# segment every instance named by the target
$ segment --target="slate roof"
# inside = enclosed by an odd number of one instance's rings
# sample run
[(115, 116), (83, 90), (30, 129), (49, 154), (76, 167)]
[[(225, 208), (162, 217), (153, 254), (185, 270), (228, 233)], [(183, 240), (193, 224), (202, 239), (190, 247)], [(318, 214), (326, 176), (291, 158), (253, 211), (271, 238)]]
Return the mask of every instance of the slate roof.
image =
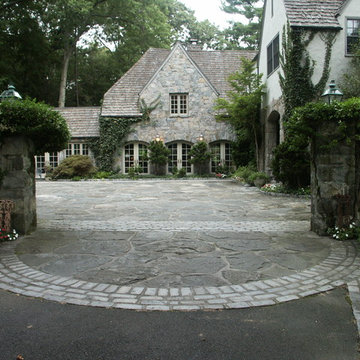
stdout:
[(342, 6), (347, 0), (284, 0), (284, 3), (288, 19), (291, 26), (322, 28), (329, 28), (340, 29), (341, 27), (337, 19), (337, 16)]
[[(171, 50), (150, 48), (136, 64), (122, 77), (112, 86), (104, 96), (102, 111), (102, 116), (140, 116), (138, 106), (139, 94), (148, 83), (170, 54)], [(256, 55), (256, 51), (244, 51), (240, 50), (228, 51), (206, 51), (190, 49), (186, 52), (196, 65), (221, 96), (225, 96), (226, 91), (230, 90), (227, 80), (228, 76), (233, 72), (239, 69), (241, 56), (251, 59)]]
[(100, 107), (65, 107), (63, 108), (55, 108), (54, 110), (58, 111), (65, 119), (68, 125), (72, 138), (95, 137), (99, 137), (99, 123)]

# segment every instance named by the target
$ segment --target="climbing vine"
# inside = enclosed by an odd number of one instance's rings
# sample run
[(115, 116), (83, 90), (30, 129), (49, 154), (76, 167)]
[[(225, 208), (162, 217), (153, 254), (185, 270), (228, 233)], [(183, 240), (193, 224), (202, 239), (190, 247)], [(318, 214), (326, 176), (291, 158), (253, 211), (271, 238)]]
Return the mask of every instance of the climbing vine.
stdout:
[(282, 71), (279, 76), (285, 110), (283, 121), (287, 121), (296, 107), (302, 106), (311, 101), (318, 100), (324, 90), (329, 77), (330, 69), (330, 61), (332, 52), (332, 48), (335, 38), (336, 32), (319, 33), (319, 37), (325, 44), (325, 52), (324, 63), (321, 76), (317, 84), (313, 83), (312, 78), (315, 66), (315, 62), (311, 58), (307, 49), (308, 46), (318, 32), (317, 30), (307, 30), (300, 28), (292, 28), (287, 23), (287, 27), (283, 29), (282, 48), (282, 53), (280, 60)]
[[(294, 188), (308, 185), (310, 182), (310, 170), (309, 139), (303, 132), (299, 131), (290, 133), (289, 129), (286, 125), (291, 117), (296, 108), (319, 99), (324, 90), (329, 77), (332, 48), (335, 38), (336, 32), (328, 31), (324, 33), (314, 30), (307, 30), (300, 28), (291, 28), (289, 24), (283, 29), (282, 47), (282, 54), (280, 57), (280, 62), (282, 71), (279, 75), (280, 86), (282, 91), (282, 96), (285, 110), (283, 120), (285, 127), (285, 141), (275, 148), (272, 164), (273, 173), (277, 179), (283, 182), (288, 186)], [(315, 67), (315, 62), (311, 58), (307, 49), (311, 42), (317, 34), (325, 44), (325, 52), (323, 68), (319, 81), (314, 85), (312, 78)]]
[(131, 131), (131, 125), (142, 119), (140, 118), (123, 118), (103, 117), (99, 117), (99, 125), (100, 137), (92, 140), (90, 146), (96, 160), (97, 165), (101, 171), (106, 171), (111, 172), (113, 169), (113, 162), (116, 151), (123, 143), (124, 140)]
[(93, 153), (100, 171), (105, 171), (109, 172), (113, 171), (113, 161), (117, 150), (122, 146), (124, 141), (131, 131), (131, 126), (140, 121), (149, 121), (151, 112), (159, 105), (160, 96), (148, 105), (146, 103), (143, 99), (140, 100), (138, 106), (142, 115), (138, 117), (124, 117), (120, 118), (116, 117), (104, 117), (100, 116), (99, 121), (99, 127), (100, 137), (93, 139), (90, 143), (90, 147)]

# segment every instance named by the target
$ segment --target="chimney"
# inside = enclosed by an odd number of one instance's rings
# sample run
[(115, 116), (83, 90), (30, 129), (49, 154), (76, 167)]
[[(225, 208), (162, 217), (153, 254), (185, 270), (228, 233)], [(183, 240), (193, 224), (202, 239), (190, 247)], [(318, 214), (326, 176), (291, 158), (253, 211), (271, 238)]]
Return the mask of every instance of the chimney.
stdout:
[(191, 52), (191, 50), (195, 51), (199, 51), (203, 50), (203, 47), (201, 43), (199, 43), (197, 39), (190, 39), (190, 43), (188, 45), (187, 43), (187, 48), (188, 52), (190, 50)]

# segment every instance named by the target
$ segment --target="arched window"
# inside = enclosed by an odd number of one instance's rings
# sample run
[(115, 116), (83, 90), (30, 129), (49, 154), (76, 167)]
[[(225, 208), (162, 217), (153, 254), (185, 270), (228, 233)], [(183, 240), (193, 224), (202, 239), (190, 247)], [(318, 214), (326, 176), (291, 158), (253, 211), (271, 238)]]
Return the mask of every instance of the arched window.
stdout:
[(141, 173), (148, 174), (149, 170), (147, 155), (148, 148), (147, 144), (143, 143), (133, 142), (134, 143), (129, 143), (124, 146), (123, 157), (123, 172), (128, 173), (130, 168), (139, 166), (141, 169)]
[(170, 151), (168, 162), (168, 173), (173, 173), (177, 170), (184, 168), (187, 174), (192, 174), (192, 166), (190, 162), (190, 158), (188, 154), (191, 148), (191, 143), (184, 142), (178, 141), (180, 142), (173, 142), (166, 145)]
[(217, 141), (219, 142), (214, 142), (210, 144), (210, 150), (212, 155), (211, 162), (211, 172), (216, 173), (218, 168), (221, 167), (231, 168), (232, 167), (231, 144), (230, 142), (222, 141)]

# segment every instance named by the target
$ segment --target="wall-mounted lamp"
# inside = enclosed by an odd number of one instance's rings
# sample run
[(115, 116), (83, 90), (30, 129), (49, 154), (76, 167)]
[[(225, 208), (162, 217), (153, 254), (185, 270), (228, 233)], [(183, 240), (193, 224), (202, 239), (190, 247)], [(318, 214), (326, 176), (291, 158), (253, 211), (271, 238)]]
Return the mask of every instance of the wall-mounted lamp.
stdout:
[(200, 134), (200, 136), (196, 139), (201, 142), (202, 141), (204, 141), (204, 138), (202, 134)]

